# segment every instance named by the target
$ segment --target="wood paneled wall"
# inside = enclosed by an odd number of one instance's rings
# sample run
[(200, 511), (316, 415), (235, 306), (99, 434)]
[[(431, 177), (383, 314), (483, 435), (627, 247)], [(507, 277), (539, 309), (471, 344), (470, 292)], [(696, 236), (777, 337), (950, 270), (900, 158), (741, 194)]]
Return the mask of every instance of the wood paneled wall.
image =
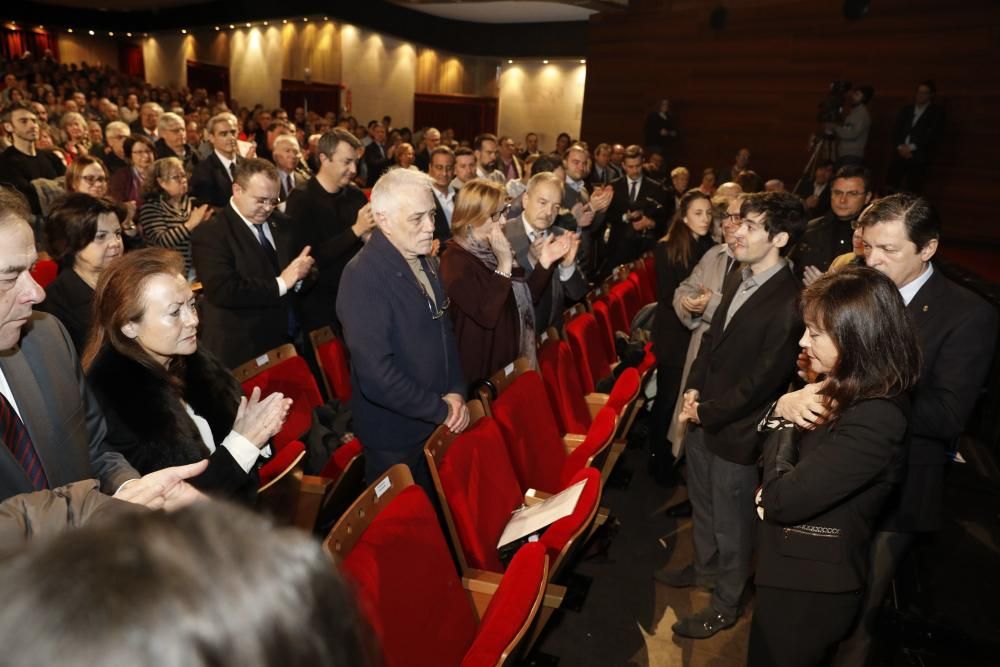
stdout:
[(926, 194), (942, 211), (946, 238), (1000, 244), (997, 204), (990, 199), (1000, 182), (1000, 3), (990, 0), (872, 0), (869, 16), (853, 22), (843, 17), (841, 0), (763, 1), (743, 1), (729, 10), (725, 28), (712, 29), (708, 16), (718, 3), (662, 2), (663, 6), (595, 16), (590, 25), (582, 137), (592, 144), (601, 141), (641, 142), (643, 121), (658, 99), (670, 97), (683, 136), (670, 162), (687, 164), (696, 174), (705, 167), (729, 165), (736, 150), (744, 144), (753, 150), (752, 167), (765, 178), (782, 178), (790, 188), (805, 165), (807, 137), (815, 130), (816, 107), (833, 79), (873, 84), (877, 91), (870, 107), (874, 119), (866, 156), (880, 188), (891, 153), (889, 130), (899, 109), (911, 100), (918, 80), (934, 79), (948, 118), (928, 180)]

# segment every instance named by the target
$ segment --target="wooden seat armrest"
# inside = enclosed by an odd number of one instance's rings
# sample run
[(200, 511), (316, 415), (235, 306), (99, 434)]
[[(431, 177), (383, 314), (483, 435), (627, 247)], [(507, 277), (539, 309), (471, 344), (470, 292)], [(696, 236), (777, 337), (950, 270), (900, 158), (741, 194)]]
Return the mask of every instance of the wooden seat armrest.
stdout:
[(528, 507), (539, 504), (551, 496), (552, 494), (539, 491), (538, 490), (529, 488), (524, 497), (524, 504)]
[(567, 454), (571, 453), (585, 441), (586, 437), (585, 435), (577, 434), (567, 434), (563, 436), (564, 444)]
[(302, 475), (300, 491), (305, 494), (324, 496), (334, 484), (334, 480), (320, 476), (308, 475)]
[(606, 404), (610, 394), (595, 392), (588, 394), (584, 397), (588, 407), (592, 419), (595, 418), (597, 414)]
[(462, 584), (465, 589), (470, 592), (492, 595), (496, 592), (500, 585), (503, 578), (501, 573), (490, 572), (473, 568), (469, 568), (462, 578)]

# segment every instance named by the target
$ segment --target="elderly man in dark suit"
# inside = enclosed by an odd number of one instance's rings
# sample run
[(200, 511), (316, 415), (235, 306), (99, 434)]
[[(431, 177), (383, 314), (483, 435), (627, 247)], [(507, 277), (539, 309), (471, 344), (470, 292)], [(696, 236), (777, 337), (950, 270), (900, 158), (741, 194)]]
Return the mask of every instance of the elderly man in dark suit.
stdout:
[(226, 207), (233, 192), (232, 186), (235, 174), (243, 159), (237, 152), (237, 142), (238, 130), (235, 116), (229, 112), (219, 114), (210, 119), (207, 125), (209, 140), (213, 147), (212, 153), (205, 159), (200, 161), (195, 167), (189, 185), (190, 194), (202, 204), (206, 203), (218, 208)]
[(314, 262), (308, 246), (303, 248), (285, 217), (275, 213), (279, 188), (277, 170), (269, 161), (253, 158), (242, 163), (236, 171), (232, 197), (225, 208), (197, 228), (191, 235), (192, 258), (197, 273), (203, 285), (202, 322), (199, 332), (203, 344), (231, 369), (295, 338), (297, 324), (292, 301), (302, 280), (307, 277)]
[[(541, 172), (532, 177), (523, 196), (523, 214), (506, 222), (504, 232), (515, 254), (515, 258), (528, 276), (538, 262), (540, 246), (548, 236), (572, 233), (553, 224), (559, 212), (563, 195), (563, 181), (553, 172)], [(543, 331), (550, 326), (561, 326), (563, 312), (568, 302), (576, 302), (583, 298), (587, 291), (587, 283), (575, 263), (567, 267), (560, 265), (557, 278), (550, 281), (540, 300), (535, 303), (536, 331)]]
[(470, 422), (463, 394), (465, 385), (450, 317), (447, 313), (449, 303), (433, 262), (427, 259), (433, 242), (435, 209), (429, 176), (418, 171), (397, 169), (387, 172), (372, 189), (371, 204), (377, 226), (363, 249), (350, 261), (342, 276), (337, 301), (337, 313), (344, 330), (345, 341), (351, 353), (351, 373), (354, 392), (351, 402), (354, 428), (365, 449), (366, 479), (370, 482), (397, 462), (409, 465), (416, 481), (435, 498), (435, 492), (421, 447), (439, 423), (458, 433)]
[(918, 85), (914, 103), (904, 106), (900, 111), (893, 126), (892, 139), (894, 150), (886, 179), (891, 191), (905, 191), (918, 193), (922, 190), (924, 176), (944, 121), (944, 112), (941, 106), (932, 102), (936, 87), (932, 81), (924, 81)]
[(789, 193), (749, 194), (741, 206), (742, 223), (735, 233), (734, 258), (745, 266), (741, 272), (731, 272), (723, 289), (723, 296), (689, 374), (680, 419), (695, 423), (684, 440), (688, 463), (688, 488), (693, 511), (694, 566), (677, 571), (660, 571), (654, 575), (658, 581), (674, 587), (701, 585), (714, 588), (709, 606), (677, 621), (672, 628), (680, 636), (703, 639), (735, 624), (743, 612), (745, 588), (751, 574), (754, 525), (754, 495), (759, 479), (756, 463), (761, 450), (756, 424), (766, 407), (783, 393), (795, 375), (798, 344), (803, 328), (797, 302), (800, 287), (784, 256), (805, 228), (805, 212), (800, 199)]
[[(56, 318), (43, 313), (32, 313), (32, 309), (45, 295), (29, 272), (37, 258), (27, 202), (11, 188), (0, 188), (0, 443), (0, 501), (23, 493), (42, 492), (96, 477), (103, 493), (158, 508), (199, 495), (182, 480), (202, 472), (206, 463), (167, 469), (142, 478), (122, 456), (105, 446), (107, 428), (99, 406), (87, 388), (71, 339)], [(48, 500), (59, 502), (54, 494)]]
[(991, 364), (998, 328), (997, 310), (974, 293), (951, 281), (931, 261), (939, 246), (940, 224), (928, 201), (911, 194), (895, 194), (877, 201), (859, 220), (863, 233), (866, 264), (893, 279), (915, 323), (922, 354), (922, 372), (913, 397), (909, 426), (909, 450), (906, 476), (875, 534), (863, 611), (856, 632), (841, 646), (835, 665), (864, 665), (871, 647), (878, 613), (898, 565), (917, 536), (941, 529), (944, 474), (967, 422)]

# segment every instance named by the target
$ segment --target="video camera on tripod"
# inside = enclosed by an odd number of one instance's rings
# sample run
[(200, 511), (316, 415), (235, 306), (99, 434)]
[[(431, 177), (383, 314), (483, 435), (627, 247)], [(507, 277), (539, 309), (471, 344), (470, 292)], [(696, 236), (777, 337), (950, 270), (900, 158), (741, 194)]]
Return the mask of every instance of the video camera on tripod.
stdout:
[(809, 149), (811, 153), (800, 178), (796, 183), (793, 191), (798, 190), (801, 184), (812, 179), (813, 173), (818, 160), (823, 159), (837, 160), (836, 138), (831, 125), (840, 123), (844, 113), (846, 96), (855, 88), (851, 81), (835, 80), (830, 83), (827, 94), (822, 99), (817, 106), (816, 122), (822, 125), (820, 130), (811, 137)]

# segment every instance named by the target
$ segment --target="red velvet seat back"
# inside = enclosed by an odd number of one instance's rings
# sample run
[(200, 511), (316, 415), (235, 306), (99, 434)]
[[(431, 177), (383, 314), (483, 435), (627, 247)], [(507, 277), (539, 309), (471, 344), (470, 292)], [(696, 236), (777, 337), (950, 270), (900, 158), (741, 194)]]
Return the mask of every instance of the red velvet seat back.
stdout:
[(634, 368), (626, 368), (618, 378), (609, 396), (605, 406), (613, 409), (616, 414), (621, 415), (623, 410), (633, 399), (637, 397), (640, 387), (640, 376), (638, 371)]
[(249, 397), (254, 387), (260, 387), (262, 398), (276, 391), (293, 400), (293, 404), (283, 427), (273, 440), (276, 449), (280, 449), (292, 440), (299, 438), (309, 430), (312, 420), (312, 410), (323, 402), (315, 379), (303, 358), (297, 356), (289, 358), (251, 378), (242, 383), (243, 392)]
[(438, 468), (438, 475), (468, 567), (502, 573), (503, 567), (496, 553), (496, 545), (512, 511), (523, 502), (523, 493), (512, 465), (501, 433), (493, 419), (485, 416), (471, 426), (452, 442)]
[(44, 289), (55, 280), (58, 273), (58, 266), (54, 260), (43, 259), (37, 261), (30, 271), (32, 278)]
[(432, 506), (419, 486), (409, 486), (380, 511), (342, 562), (340, 569), (355, 586), (360, 606), (378, 636), (386, 667), (407, 667), (413, 665), (459, 666), (476, 636), (477, 623), (470, 601), (461, 584)]
[[(633, 284), (636, 289), (639, 301), (639, 309), (655, 300), (655, 296), (648, 291), (648, 284), (640, 271), (633, 270), (628, 276), (628, 280)], [(644, 273), (644, 268), (640, 270)]]
[(261, 466), (258, 472), (259, 478), (259, 487), (263, 487), (272, 481), (288, 469), (305, 449), (304, 444), (300, 441), (297, 440), (289, 442), (286, 446), (274, 453), (274, 456)]
[(601, 334), (595, 317), (590, 313), (583, 313), (573, 318), (566, 326), (566, 333), (577, 367), (584, 393), (592, 393), (595, 389), (596, 382), (610, 374), (614, 358), (609, 358), (605, 355), (604, 348), (600, 341)]
[(648, 256), (643, 258), (645, 273), (644, 277), (648, 287), (649, 291), (655, 298), (656, 292), (655, 256), (651, 254)]
[[(588, 338), (588, 326), (587, 319), (584, 314), (579, 314), (565, 324), (565, 333), (567, 341), (571, 349), (581, 382), (584, 388), (585, 393), (591, 393), (594, 389), (594, 375), (589, 364), (589, 356), (587, 352)], [(596, 322), (592, 315), (590, 319)]]
[(618, 283), (609, 290), (608, 300), (612, 329), (616, 332), (621, 331), (629, 334), (631, 321), (628, 316), (624, 300), (623, 290), (616, 288), (623, 283)]
[(586, 433), (592, 421), (579, 376), (570, 347), (565, 341), (551, 340), (545, 343), (539, 351), (538, 357), (539, 367), (549, 396), (552, 402), (561, 433)]
[(335, 338), (317, 347), (316, 351), (324, 374), (334, 395), (340, 402), (346, 402), (350, 400), (352, 392), (350, 377), (350, 369), (345, 346), (340, 339)]
[(560, 475), (566, 459), (566, 454), (561, 435), (550, 407), (542, 379), (537, 372), (528, 371), (517, 377), (491, 404), (491, 411), (506, 444), (522, 491), (532, 488), (549, 493), (554, 493), (562, 490)]
[(611, 316), (608, 302), (606, 296), (592, 301), (592, 312), (598, 324), (600, 339), (606, 358), (613, 360), (617, 358), (617, 353), (614, 340), (614, 330), (611, 323)]
[[(620, 300), (623, 308), (626, 325), (621, 330), (627, 333), (631, 332), (631, 321), (638, 312), (641, 307), (639, 293), (634, 283), (630, 280), (626, 279), (619, 282), (612, 286), (609, 291), (609, 299), (613, 303), (615, 299)], [(616, 316), (613, 313), (613, 323)]]
[(354, 438), (336, 449), (320, 473), (320, 476), (329, 479), (337, 480), (341, 477), (349, 464), (355, 457), (363, 454), (363, 449), (360, 439)]

